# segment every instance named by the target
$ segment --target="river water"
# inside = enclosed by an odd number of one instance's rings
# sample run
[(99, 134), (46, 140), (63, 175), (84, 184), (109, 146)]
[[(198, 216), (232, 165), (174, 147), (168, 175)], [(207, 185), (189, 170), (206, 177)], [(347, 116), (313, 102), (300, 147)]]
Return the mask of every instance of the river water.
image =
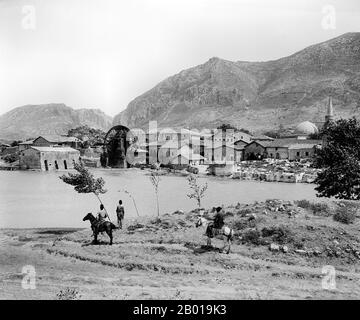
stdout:
[[(89, 212), (96, 213), (100, 204), (94, 194), (79, 194), (74, 191), (72, 186), (66, 184), (59, 179), (60, 172), (4, 171), (0, 171), (0, 228), (67, 227), (88, 227), (88, 222), (83, 222), (82, 218)], [(228, 178), (202, 177), (199, 182), (208, 182), (208, 189), (203, 200), (203, 206), (208, 207), (241, 203), (249, 203), (274, 198), (286, 200), (316, 199), (314, 185), (308, 184), (279, 183), (233, 180)], [(100, 196), (111, 218), (115, 221), (115, 209), (119, 199), (122, 199), (125, 207), (125, 217), (136, 217), (137, 214), (132, 199), (121, 190), (127, 190), (134, 198), (140, 215), (156, 215), (156, 201), (154, 190), (146, 171), (135, 169), (114, 169), (110, 170), (93, 169), (95, 177), (103, 176), (105, 183), (108, 192)], [(189, 210), (196, 207), (195, 201), (190, 199), (185, 195), (190, 192), (187, 181), (184, 177), (170, 176), (162, 176), (159, 186), (160, 214), (169, 213), (179, 209), (184, 210)]]

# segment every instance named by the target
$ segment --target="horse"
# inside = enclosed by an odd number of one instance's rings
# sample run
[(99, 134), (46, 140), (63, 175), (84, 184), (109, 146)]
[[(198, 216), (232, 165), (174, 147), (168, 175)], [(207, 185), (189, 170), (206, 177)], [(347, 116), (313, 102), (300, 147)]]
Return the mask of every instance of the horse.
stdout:
[(91, 228), (93, 232), (94, 238), (94, 243), (98, 243), (97, 237), (100, 231), (101, 232), (106, 232), (110, 239), (110, 243), (108, 244), (112, 245), (113, 241), (112, 230), (117, 228), (112, 222), (106, 221), (105, 221), (98, 225), (98, 220), (94, 217), (92, 213), (88, 213), (83, 219), (83, 221), (89, 220), (91, 224)]
[(195, 225), (196, 227), (205, 226), (206, 230), (207, 242), (207, 246), (211, 247), (211, 238), (215, 237), (224, 239), (224, 245), (222, 249), (221, 248), (221, 252), (224, 252), (226, 245), (227, 249), (226, 253), (228, 254), (230, 251), (231, 241), (234, 235), (234, 230), (226, 226), (221, 227), (223, 228), (217, 229), (219, 228), (214, 228), (212, 224), (213, 222), (204, 218), (204, 217), (200, 216)]

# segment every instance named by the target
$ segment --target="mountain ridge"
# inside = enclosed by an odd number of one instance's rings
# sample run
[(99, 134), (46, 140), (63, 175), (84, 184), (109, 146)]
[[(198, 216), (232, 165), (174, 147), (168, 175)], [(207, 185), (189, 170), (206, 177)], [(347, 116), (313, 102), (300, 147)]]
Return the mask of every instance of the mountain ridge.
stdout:
[(31, 104), (17, 107), (0, 116), (0, 138), (10, 140), (22, 140), (35, 137), (44, 134), (67, 134), (68, 130), (72, 129), (78, 126), (85, 125), (98, 129), (107, 130), (111, 127), (112, 118), (99, 109), (74, 109), (62, 103), (48, 103), (50, 104), (32, 105)]
[(200, 128), (216, 126), (224, 122), (256, 131), (261, 131), (277, 128), (280, 124), (291, 127), (302, 121), (322, 122), (326, 111), (326, 102), (329, 95), (333, 96), (335, 111), (338, 117), (348, 117), (359, 114), (360, 108), (360, 33), (352, 32), (305, 48), (288, 56), (276, 60), (256, 62), (242, 61), (231, 61), (214, 57), (202, 64), (182, 71), (165, 79), (146, 92), (132, 100), (125, 109), (114, 117), (113, 124), (122, 124), (131, 127), (146, 127), (149, 120), (157, 120), (159, 126), (186, 127)]

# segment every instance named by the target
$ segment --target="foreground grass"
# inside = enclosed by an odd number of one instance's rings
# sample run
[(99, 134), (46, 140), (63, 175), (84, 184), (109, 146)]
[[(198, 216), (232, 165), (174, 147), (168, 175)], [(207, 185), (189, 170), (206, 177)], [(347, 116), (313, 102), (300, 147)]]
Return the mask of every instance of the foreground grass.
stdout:
[[(90, 230), (2, 230), (4, 239), (1, 265), (4, 283), (8, 283), (8, 295), (31, 298), (35, 297), (55, 299), (61, 297), (133, 299), (165, 298), (178, 299), (271, 299), (294, 298), (299, 299), (322, 298), (358, 298), (360, 293), (360, 246), (359, 217), (355, 214), (354, 220), (348, 224), (333, 220), (340, 206), (342, 212), (355, 205), (349, 203), (341, 204), (331, 203), (318, 205), (301, 202), (295, 203), (275, 200), (249, 205), (239, 204), (225, 208), (225, 222), (237, 232), (229, 255), (218, 252), (223, 243), (219, 240), (213, 240), (214, 248), (207, 248), (203, 229), (195, 229), (196, 212), (165, 214), (158, 219), (146, 218), (127, 221), (124, 229), (115, 232), (113, 246), (109, 246), (107, 235), (100, 236), (100, 245), (93, 245)], [(39, 272), (43, 286), (32, 293), (16, 290), (12, 281), (21, 276), (11, 273), (15, 266), (18, 270), (21, 263), (28, 263), (30, 255)], [(326, 265), (332, 265), (336, 271), (337, 290), (324, 290), (321, 285), (323, 277), (322, 268)], [(204, 214), (210, 218), (213, 214), (211, 209)]]

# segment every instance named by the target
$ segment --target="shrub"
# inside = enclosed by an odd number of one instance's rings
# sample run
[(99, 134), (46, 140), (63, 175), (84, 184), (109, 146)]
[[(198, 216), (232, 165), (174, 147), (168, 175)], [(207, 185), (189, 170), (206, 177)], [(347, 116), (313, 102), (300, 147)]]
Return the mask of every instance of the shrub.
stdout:
[(339, 204), (339, 206), (345, 207), (351, 210), (355, 210), (355, 211), (359, 209), (360, 207), (360, 203), (356, 202), (346, 201), (340, 201)]
[(254, 230), (249, 230), (245, 232), (244, 233), (242, 237), (243, 242), (250, 243), (256, 245), (262, 244), (261, 243), (261, 236), (260, 232), (256, 229)]
[(272, 241), (277, 242), (281, 244), (286, 243), (292, 240), (293, 238), (292, 234), (290, 230), (290, 229), (285, 226), (273, 226), (271, 227), (264, 227), (261, 232), (263, 237), (271, 237)]
[(226, 211), (224, 215), (225, 217), (229, 217), (234, 216), (234, 212), (230, 211)]
[(239, 215), (243, 217), (247, 215), (247, 214), (251, 214), (253, 211), (249, 208), (245, 208), (243, 209), (242, 209), (237, 212), (237, 215)]
[(328, 205), (328, 204), (320, 202), (316, 203), (303, 199), (304, 200), (300, 200), (296, 201), (297, 206), (307, 210), (312, 211), (313, 214), (319, 216), (327, 216), (331, 215), (331, 211), (329, 206)]
[(329, 208), (328, 204), (324, 203), (313, 203), (312, 206), (312, 210), (314, 215), (321, 216), (330, 216), (331, 214), (330, 208)]
[(80, 295), (77, 289), (73, 288), (70, 288), (68, 287), (63, 290), (60, 290), (56, 295), (58, 300), (76, 300), (80, 298)]
[(334, 220), (345, 224), (350, 224), (354, 222), (356, 217), (356, 209), (350, 209), (346, 207), (338, 207), (333, 217)]
[(19, 160), (19, 155), (16, 153), (11, 153), (13, 154), (8, 154), (2, 157), (4, 161), (8, 163), (12, 163), (18, 160)]
[(300, 207), (306, 209), (310, 209), (312, 204), (309, 200), (308, 200), (302, 199), (304, 200), (299, 200), (295, 202), (299, 208)]
[(233, 229), (238, 230), (242, 230), (248, 227), (248, 225), (247, 221), (244, 221), (239, 220), (235, 221), (232, 225)]

